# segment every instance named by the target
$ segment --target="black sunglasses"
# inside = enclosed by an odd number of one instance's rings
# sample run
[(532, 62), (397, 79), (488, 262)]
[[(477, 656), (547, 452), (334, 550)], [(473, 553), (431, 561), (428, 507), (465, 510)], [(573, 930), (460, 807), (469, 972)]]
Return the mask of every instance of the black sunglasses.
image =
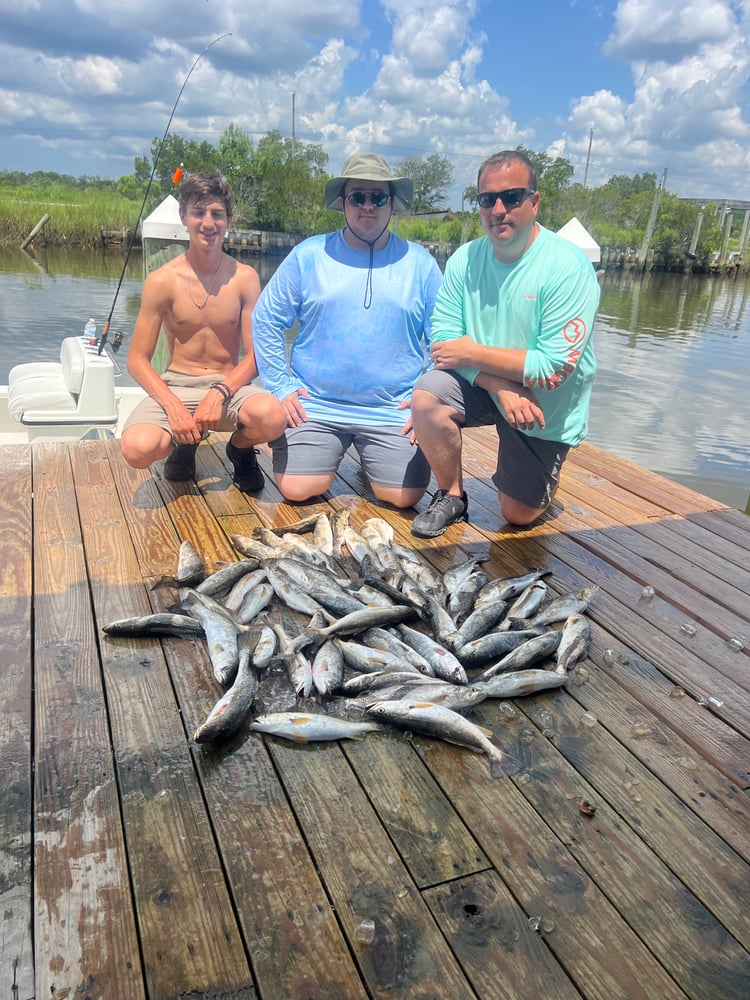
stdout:
[(368, 192), (355, 191), (346, 196), (346, 200), (350, 206), (362, 208), (369, 200), (375, 208), (382, 208), (390, 202), (391, 198), (390, 193), (380, 191)]
[(512, 188), (497, 192), (482, 192), (478, 194), (476, 200), (481, 209), (493, 208), (499, 198), (502, 202), (505, 210), (511, 210), (520, 206), (524, 200), (535, 193), (533, 189), (527, 188)]

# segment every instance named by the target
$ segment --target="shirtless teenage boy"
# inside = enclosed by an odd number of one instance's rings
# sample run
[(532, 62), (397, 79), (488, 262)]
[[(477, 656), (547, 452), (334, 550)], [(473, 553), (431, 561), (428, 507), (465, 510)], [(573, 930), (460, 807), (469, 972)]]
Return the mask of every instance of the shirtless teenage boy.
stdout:
[[(234, 483), (245, 492), (255, 492), (264, 486), (254, 446), (279, 436), (285, 427), (285, 415), (280, 403), (270, 393), (250, 384), (257, 374), (252, 341), (251, 314), (261, 288), (256, 270), (223, 253), (222, 242), (231, 223), (232, 194), (218, 174), (198, 173), (188, 176), (180, 191), (180, 216), (189, 233), (188, 251), (151, 273), (144, 283), (140, 310), (134, 328), (127, 364), (128, 372), (149, 395), (129, 416), (121, 440), (123, 457), (134, 468), (144, 468), (165, 457), (164, 477), (182, 481), (195, 475), (195, 449), (206, 431), (233, 430), (225, 450), (234, 468)], [(168, 364), (162, 377), (153, 369), (152, 360), (161, 328), (166, 333)]]

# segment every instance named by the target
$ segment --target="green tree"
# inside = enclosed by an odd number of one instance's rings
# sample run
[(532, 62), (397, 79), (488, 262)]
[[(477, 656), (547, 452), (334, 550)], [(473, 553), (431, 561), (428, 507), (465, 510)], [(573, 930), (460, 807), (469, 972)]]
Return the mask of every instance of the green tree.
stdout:
[(325, 177), (324, 170), (328, 157), (320, 145), (303, 143), (283, 136), (278, 130), (272, 130), (259, 140), (253, 154), (250, 166), (252, 183), (248, 204), (248, 211), (256, 226), (263, 229), (298, 232), (313, 232), (324, 209), (323, 188)]
[(453, 180), (453, 166), (447, 158), (438, 154), (433, 154), (426, 158), (415, 156), (404, 158), (398, 166), (396, 173), (407, 177), (412, 181), (414, 188), (414, 197), (411, 209), (413, 214), (418, 214), (445, 211), (446, 193)]
[(206, 141), (187, 140), (177, 134), (170, 134), (163, 140), (154, 137), (151, 147), (151, 164), (149, 176), (153, 170), (155, 194), (163, 197), (172, 190), (172, 181), (175, 170), (181, 166), (186, 173), (205, 171), (213, 171), (218, 169), (218, 152), (217, 147)]
[(537, 176), (537, 186), (540, 193), (539, 221), (550, 229), (558, 229), (568, 220), (562, 217), (560, 210), (562, 194), (570, 185), (574, 172), (572, 164), (565, 157), (551, 157), (545, 153), (539, 153), (520, 145), (516, 149), (527, 156), (534, 166)]
[(613, 193), (620, 193), (623, 197), (628, 197), (646, 192), (651, 194), (655, 193), (657, 186), (657, 174), (648, 172), (643, 174), (637, 174), (632, 177), (625, 175), (614, 175), (598, 190)]

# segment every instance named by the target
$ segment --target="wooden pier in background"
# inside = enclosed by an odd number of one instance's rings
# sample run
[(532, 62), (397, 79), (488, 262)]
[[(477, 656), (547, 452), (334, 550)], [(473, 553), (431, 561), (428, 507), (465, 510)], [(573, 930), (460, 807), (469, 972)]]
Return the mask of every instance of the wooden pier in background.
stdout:
[[(513, 530), (501, 522), (493, 485), (495, 435), (471, 430), (465, 452), (471, 520), (426, 543), (410, 538), (410, 516), (368, 502), (355, 459), (347, 456), (332, 491), (316, 504), (287, 505), (272, 484), (269, 451), (260, 449), (267, 485), (255, 498), (234, 489), (220, 434), (199, 446), (196, 482), (178, 484), (125, 466), (116, 440), (0, 447), (0, 667), (3, 683), (0, 735), (0, 993), (14, 1000), (359, 1000), (525, 1000), (686, 1000), (741, 1000), (750, 984), (750, 753), (750, 518), (587, 444), (571, 453), (553, 509), (532, 530)], [(300, 746), (244, 729), (225, 746), (197, 746), (191, 736), (219, 696), (202, 639), (110, 639), (101, 629), (109, 621), (164, 607), (176, 594), (151, 584), (175, 571), (178, 543), (189, 538), (212, 570), (238, 557), (228, 538), (344, 505), (354, 525), (377, 514), (442, 570), (472, 555), (483, 557), (490, 578), (544, 566), (556, 594), (594, 583), (591, 653), (565, 688), (510, 702), (484, 702), (473, 714), (524, 767), (514, 776), (491, 781), (485, 758), (453, 745), (397, 732), (370, 734), (365, 740)]]

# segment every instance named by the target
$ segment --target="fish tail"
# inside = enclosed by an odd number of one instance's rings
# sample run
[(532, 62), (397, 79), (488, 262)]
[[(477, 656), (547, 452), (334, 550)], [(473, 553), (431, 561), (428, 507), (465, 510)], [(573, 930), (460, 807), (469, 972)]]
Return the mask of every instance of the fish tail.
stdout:
[(492, 754), (489, 764), (490, 774), (493, 779), (497, 779), (515, 774), (522, 770), (523, 766), (522, 762), (516, 758), (502, 751), (500, 754)]

